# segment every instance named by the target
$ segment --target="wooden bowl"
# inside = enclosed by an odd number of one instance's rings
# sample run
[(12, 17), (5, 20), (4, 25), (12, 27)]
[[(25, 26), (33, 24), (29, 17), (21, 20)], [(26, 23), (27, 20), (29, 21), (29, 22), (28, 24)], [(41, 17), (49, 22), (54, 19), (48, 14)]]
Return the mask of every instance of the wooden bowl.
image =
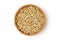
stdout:
[(19, 9), (15, 15), (14, 20), (14, 24), (15, 22), (16, 27), (18, 30), (20, 32), (26, 35), (33, 35), (37, 34), (43, 29), (45, 24), (46, 24), (46, 18), (44, 12), (40, 9), (42, 8), (35, 6), (37, 5), (27, 4), (29, 5), (25, 5), (20, 8)]

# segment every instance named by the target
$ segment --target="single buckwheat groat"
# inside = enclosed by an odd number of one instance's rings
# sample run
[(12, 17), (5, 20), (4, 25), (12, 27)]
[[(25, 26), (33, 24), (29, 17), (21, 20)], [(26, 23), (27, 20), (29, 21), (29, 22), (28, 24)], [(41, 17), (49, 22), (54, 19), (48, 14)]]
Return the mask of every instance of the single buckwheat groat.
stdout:
[(44, 14), (42, 10), (38, 7), (34, 5), (26, 5), (22, 7), (21, 7), (16, 14), (15, 17), (14, 21), (15, 21), (16, 28), (22, 33), (26, 35), (33, 35), (39, 33), (43, 28), (46, 22), (46, 19)]

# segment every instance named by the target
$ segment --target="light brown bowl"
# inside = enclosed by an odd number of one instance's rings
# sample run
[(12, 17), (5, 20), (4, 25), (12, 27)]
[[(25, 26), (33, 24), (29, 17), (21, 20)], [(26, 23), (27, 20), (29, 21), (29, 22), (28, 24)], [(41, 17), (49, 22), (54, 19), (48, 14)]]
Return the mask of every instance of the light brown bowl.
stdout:
[(34, 35), (38, 33), (43, 29), (45, 24), (46, 24), (46, 18), (44, 12), (41, 10), (42, 9), (34, 5), (30, 4), (27, 5), (25, 5), (20, 8), (19, 9), (15, 15), (14, 22), (16, 26), (16, 27), (19, 31), (20, 32), (26, 35)]

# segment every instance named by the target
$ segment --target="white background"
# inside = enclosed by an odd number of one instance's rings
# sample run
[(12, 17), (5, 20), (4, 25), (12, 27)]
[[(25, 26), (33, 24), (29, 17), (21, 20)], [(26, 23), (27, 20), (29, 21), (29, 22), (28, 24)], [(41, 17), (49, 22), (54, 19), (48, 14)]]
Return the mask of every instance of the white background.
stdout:
[[(60, 0), (0, 0), (0, 40), (60, 40)], [(16, 28), (14, 24), (14, 18), (16, 11), (22, 6), (26, 4), (33, 4), (38, 6), (42, 8), (45, 13), (47, 18), (47, 22), (46, 27), (42, 32), (37, 35), (33, 36), (27, 36), (20, 33)]]

